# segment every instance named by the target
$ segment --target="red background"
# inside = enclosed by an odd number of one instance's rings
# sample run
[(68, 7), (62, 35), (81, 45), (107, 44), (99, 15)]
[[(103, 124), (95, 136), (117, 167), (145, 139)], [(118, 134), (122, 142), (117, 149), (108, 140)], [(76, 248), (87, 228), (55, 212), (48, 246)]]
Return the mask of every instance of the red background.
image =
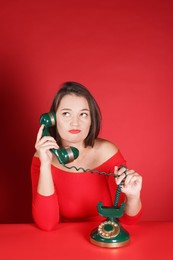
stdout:
[(126, 0), (89, 0), (85, 1), (77, 0), (43, 0), (27, 1), (7, 0), (1, 2), (1, 53), (0, 69), (1, 101), (1, 148), (0, 181), (0, 223), (20, 223), (32, 221), (31, 210), (31, 196), (30, 165), (37, 131), (39, 127), (39, 117), (41, 113), (48, 111), (53, 97), (59, 86), (62, 82), (70, 80), (77, 81), (87, 86), (94, 95), (101, 107), (103, 118), (101, 136), (110, 140), (117, 145), (127, 160), (129, 168), (133, 168), (143, 176), (143, 185), (142, 196), (144, 211), (142, 220), (162, 220), (169, 221), (173, 220), (172, 195), (173, 143), (172, 139), (173, 125), (172, 114), (173, 108), (172, 101), (173, 91), (172, 87), (173, 79), (172, 73), (173, 57), (172, 49), (173, 43), (173, 5), (171, 0), (130, 1)]

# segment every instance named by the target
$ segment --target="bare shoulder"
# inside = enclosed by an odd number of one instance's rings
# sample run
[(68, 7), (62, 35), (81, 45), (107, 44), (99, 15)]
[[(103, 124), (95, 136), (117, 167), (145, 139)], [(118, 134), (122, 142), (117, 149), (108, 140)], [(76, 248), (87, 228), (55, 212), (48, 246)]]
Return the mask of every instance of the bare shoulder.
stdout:
[(118, 152), (118, 149), (116, 145), (109, 141), (105, 139), (99, 138), (98, 138), (95, 143), (94, 147), (98, 154), (98, 155), (102, 157), (102, 154), (105, 159), (108, 159)]

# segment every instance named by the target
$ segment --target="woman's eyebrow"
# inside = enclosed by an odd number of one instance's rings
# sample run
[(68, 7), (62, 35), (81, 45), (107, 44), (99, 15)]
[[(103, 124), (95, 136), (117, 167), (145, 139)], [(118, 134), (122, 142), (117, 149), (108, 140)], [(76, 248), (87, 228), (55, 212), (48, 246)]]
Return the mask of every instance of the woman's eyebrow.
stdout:
[(71, 110), (73, 109), (67, 108), (62, 108), (61, 111), (66, 110)]
[(89, 111), (89, 109), (85, 108), (80, 111)]
[[(71, 111), (73, 109), (69, 108), (62, 108), (61, 111), (66, 110), (67, 111)], [(83, 109), (79, 110), (81, 111), (89, 111), (89, 109), (85, 108)]]

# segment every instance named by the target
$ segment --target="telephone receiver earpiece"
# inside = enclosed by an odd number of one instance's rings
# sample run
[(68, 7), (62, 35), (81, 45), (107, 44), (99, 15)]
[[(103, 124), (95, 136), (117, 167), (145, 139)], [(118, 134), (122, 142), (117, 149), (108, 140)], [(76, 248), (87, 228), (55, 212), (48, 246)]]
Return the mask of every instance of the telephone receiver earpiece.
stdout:
[[(69, 146), (71, 147), (64, 147), (57, 149), (53, 149), (55, 148), (50, 149), (52, 153), (54, 153), (58, 160), (62, 165), (69, 163), (73, 161), (79, 156), (79, 152), (77, 148), (73, 147)], [(42, 136), (50, 136), (49, 130), (48, 128), (56, 125), (56, 114), (53, 112), (48, 112), (50, 113), (45, 113), (40, 116), (40, 124), (43, 125), (44, 125), (43, 133)]]
[(53, 112), (48, 112), (50, 113), (45, 113), (40, 116), (40, 122), (41, 126), (43, 124), (45, 127), (49, 127), (57, 125), (56, 124), (56, 114)]

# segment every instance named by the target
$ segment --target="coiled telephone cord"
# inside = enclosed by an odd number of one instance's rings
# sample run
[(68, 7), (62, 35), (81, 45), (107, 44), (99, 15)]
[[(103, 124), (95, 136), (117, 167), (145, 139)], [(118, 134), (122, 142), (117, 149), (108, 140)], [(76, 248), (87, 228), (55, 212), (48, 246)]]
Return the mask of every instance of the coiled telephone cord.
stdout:
[[(101, 175), (110, 176), (114, 176), (112, 177), (117, 178), (118, 176), (111, 172), (110, 173), (104, 172), (105, 171), (100, 172), (97, 170), (85, 169), (81, 167), (77, 168), (76, 166), (70, 166), (70, 167), (65, 165), (62, 161), (61, 163), (65, 168), (70, 169), (75, 169), (77, 171), (83, 170), (81, 171), (86, 172), (90, 172), (92, 174), (97, 173)], [(115, 208), (118, 208), (118, 205), (120, 197), (121, 191), (124, 181), (126, 177), (126, 174), (127, 169), (124, 165), (120, 165), (120, 168), (123, 167), (126, 169), (124, 172), (125, 173), (125, 177), (124, 178), (121, 182), (117, 187), (115, 196), (114, 205)]]

